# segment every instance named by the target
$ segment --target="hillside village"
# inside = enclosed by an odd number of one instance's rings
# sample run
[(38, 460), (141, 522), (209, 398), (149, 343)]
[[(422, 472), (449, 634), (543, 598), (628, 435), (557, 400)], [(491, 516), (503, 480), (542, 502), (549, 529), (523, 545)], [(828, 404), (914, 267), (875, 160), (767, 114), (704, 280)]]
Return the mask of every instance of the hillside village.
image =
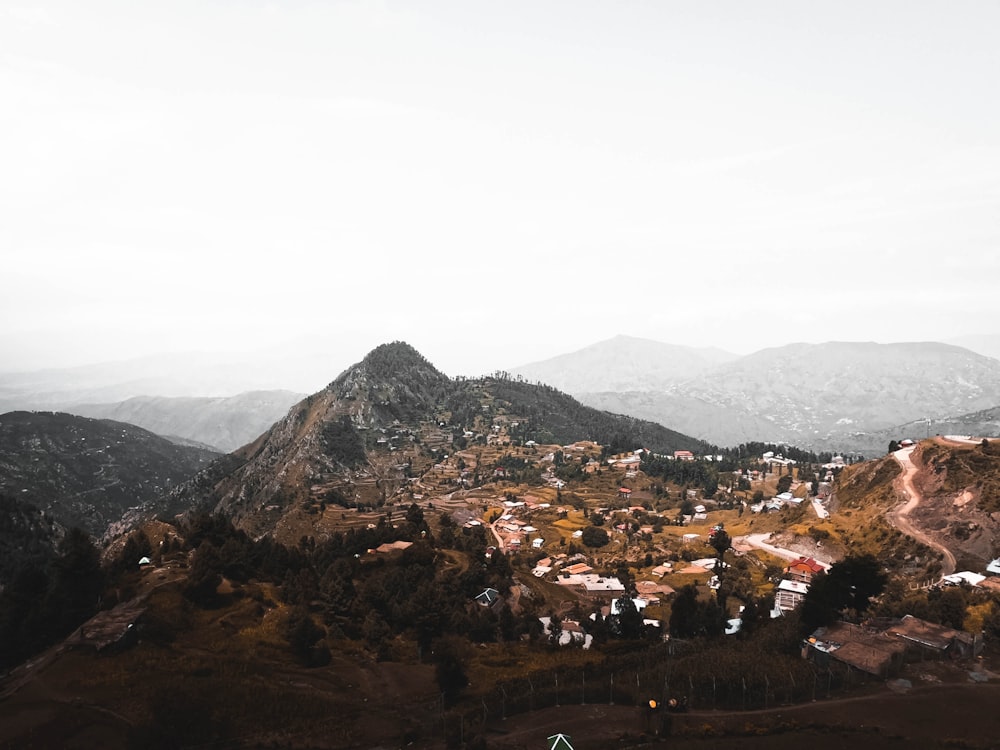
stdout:
[[(630, 600), (650, 636), (669, 640), (670, 601), (680, 587), (692, 586), (708, 598), (720, 589), (719, 565), (726, 570), (727, 590), (743, 592), (729, 597), (725, 634), (740, 632), (742, 611), (751, 597), (771, 602), (766, 615), (774, 619), (800, 608), (815, 575), (824, 574), (848, 551), (849, 540), (832, 538), (829, 530), (836, 477), (850, 464), (841, 456), (805, 467), (773, 450), (764, 451), (728, 473), (733, 479), (711, 497), (698, 487), (667, 488), (642, 470), (651, 460), (722, 465), (724, 456), (679, 450), (664, 456), (642, 449), (610, 456), (591, 440), (556, 446), (512, 437), (520, 423), (499, 418), (485, 431), (462, 430), (462, 447), (453, 446), (442, 422), (421, 440), (438, 455), (427, 471), (400, 484), (393, 499), (400, 509), (411, 503), (448, 516), (459, 528), (487, 530), (491, 541), (484, 554), (510, 556), (518, 584), (512, 592), (484, 591), (476, 600), (489, 608), (525, 594), (543, 600), (549, 614), (540, 618), (546, 631), (557, 643), (591, 645), (588, 620), (618, 617), (622, 601)], [(814, 650), (871, 674), (886, 674), (894, 658), (858, 660), (825, 630), (811, 640)], [(977, 653), (982, 644), (971, 633), (935, 626), (906, 613), (905, 620), (937, 635), (923, 639), (926, 648), (945, 650), (957, 643), (977, 643), (962, 652)], [(988, 564), (983, 574), (966, 571), (940, 576), (935, 585), (993, 586), (986, 574), (1000, 571), (999, 561)], [(414, 439), (404, 428), (377, 437), (376, 444), (394, 454), (402, 442)], [(901, 560), (895, 573), (912, 574), (912, 562), (930, 562), (931, 555)], [(720, 530), (732, 541), (721, 555), (711, 542)], [(904, 439), (898, 445), (912, 449), (915, 441)]]
[[(823, 675), (827, 695), (845, 695), (870, 684), (959, 679), (988, 683), (1000, 633), (1000, 565), (992, 516), (999, 463), (992, 442), (967, 439), (900, 440), (881, 458), (812, 454), (787, 445), (749, 444), (722, 450), (674, 433), (588, 411), (555, 391), (501, 378), (452, 384), (417, 360), (418, 376), (379, 380), (375, 357), (305, 400), (258, 440), (210, 466), (170, 495), (170, 507), (188, 507), (181, 515), (160, 514), (102, 549), (100, 575), (82, 538), (74, 542), (90, 588), (109, 581), (102, 609), (72, 631), (41, 663), (87, 658), (94, 686), (113, 685), (122, 659), (138, 675), (150, 664), (175, 663), (164, 678), (180, 690), (190, 672), (203, 675), (205, 689), (244, 692), (227, 710), (262, 732), (269, 703), (282, 700), (280, 682), (260, 693), (263, 675), (277, 669), (297, 684), (324, 684), (291, 726), (308, 734), (320, 715), (370, 716), (365, 700), (396, 711), (395, 723), (374, 730), (349, 721), (355, 744), (390, 735), (459, 747), (466, 729), (483, 738), (496, 721), (558, 705), (569, 688), (589, 702), (637, 706), (651, 696), (667, 710), (647, 715), (647, 725), (687, 727), (680, 714), (767, 708), (780, 698), (790, 706), (815, 699)], [(59, 587), (77, 585), (55, 575), (45, 595), (19, 599), (29, 621), (42, 623)], [(350, 685), (392, 679), (412, 686), (396, 695), (330, 688), (339, 674), (352, 674)], [(158, 725), (109, 687), (107, 698), (133, 727), (156, 733)], [(129, 700), (148, 706), (163, 696), (127, 678)], [(187, 738), (205, 742), (223, 730), (208, 720)], [(589, 431), (606, 439), (554, 439)], [(30, 679), (22, 665), (11, 672), (15, 682)], [(251, 664), (249, 673), (232, 672), (233, 663)], [(394, 349), (388, 355), (414, 358), (412, 351)]]

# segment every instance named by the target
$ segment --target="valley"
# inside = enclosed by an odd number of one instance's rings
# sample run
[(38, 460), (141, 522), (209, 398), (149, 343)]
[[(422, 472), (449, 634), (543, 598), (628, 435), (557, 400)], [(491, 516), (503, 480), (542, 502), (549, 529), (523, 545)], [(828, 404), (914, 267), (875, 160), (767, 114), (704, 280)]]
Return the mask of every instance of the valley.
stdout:
[[(555, 732), (570, 734), (575, 748), (640, 747), (666, 735), (679, 747), (703, 747), (722, 740), (779, 748), (807, 738), (818, 747), (857, 746), (989, 747), (973, 708), (994, 701), (1000, 638), (1000, 597), (987, 574), (1000, 540), (996, 509), (1000, 460), (991, 441), (925, 440), (881, 458), (855, 462), (764, 443), (719, 448), (654, 424), (598, 412), (555, 390), (503, 376), (453, 382), (398, 342), (377, 349), (321, 391), (300, 401), (259, 438), (177, 483), (97, 551), (54, 540), (42, 579), (20, 571), (5, 588), (0, 634), (13, 646), (73, 587), (66, 570), (102, 591), (99, 605), (86, 598), (73, 605), (89, 619), (36, 628), (53, 639), (26, 659), (6, 657), (0, 702), (0, 747), (44, 746), (165, 747), (236, 744), (251, 747), (537, 747)], [(885, 661), (858, 660), (846, 642), (827, 652), (809, 649), (826, 627), (856, 628), (862, 622)], [(927, 700), (969, 709), (961, 725), (924, 731), (911, 724)], [(941, 637), (941, 652), (914, 647), (894, 632), (910, 616)], [(982, 579), (974, 585), (942, 586), (943, 577), (964, 570)], [(683, 699), (684, 712), (642, 709), (651, 698), (662, 706)]]

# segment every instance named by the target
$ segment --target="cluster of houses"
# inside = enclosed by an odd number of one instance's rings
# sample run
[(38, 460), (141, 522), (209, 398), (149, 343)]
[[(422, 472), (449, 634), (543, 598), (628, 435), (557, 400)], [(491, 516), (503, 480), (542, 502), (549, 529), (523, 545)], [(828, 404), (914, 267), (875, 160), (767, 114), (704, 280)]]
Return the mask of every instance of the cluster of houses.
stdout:
[[(897, 669), (909, 655), (916, 652), (921, 658), (947, 656), (967, 658), (978, 655), (982, 648), (981, 636), (925, 621), (906, 614), (903, 618), (875, 620), (862, 625), (840, 622), (817, 629), (803, 642), (802, 655), (825, 667), (832, 659), (864, 673), (885, 677)], [(770, 616), (776, 617), (799, 606), (807, 593), (813, 577), (829, 567), (824, 563), (802, 556), (785, 567), (785, 577), (775, 588), (775, 607)], [(967, 572), (945, 577), (944, 583), (979, 585), (988, 578)], [(996, 560), (996, 569), (1000, 574), (1000, 560)]]
[(974, 588), (980, 588), (989, 589), (995, 592), (1000, 592), (1000, 558), (992, 560), (987, 566), (985, 575), (971, 571), (959, 571), (941, 578), (939, 585), (944, 586), (959, 586), (964, 585)]
[(786, 491), (775, 496), (768, 500), (753, 504), (749, 506), (750, 512), (757, 513), (778, 511), (787, 506), (797, 506), (803, 501), (802, 498), (795, 497), (791, 492)]
[[(538, 529), (528, 521), (517, 517), (519, 511), (545, 510), (551, 507), (549, 503), (541, 501), (528, 495), (524, 500), (507, 500), (503, 502), (504, 513), (498, 518), (493, 527), (495, 532), (501, 536), (505, 549), (514, 552), (521, 551), (526, 541), (530, 539), (531, 549), (541, 549), (544, 544), (544, 539), (540, 536), (532, 536), (538, 534)], [(481, 523), (476, 520), (468, 523)]]

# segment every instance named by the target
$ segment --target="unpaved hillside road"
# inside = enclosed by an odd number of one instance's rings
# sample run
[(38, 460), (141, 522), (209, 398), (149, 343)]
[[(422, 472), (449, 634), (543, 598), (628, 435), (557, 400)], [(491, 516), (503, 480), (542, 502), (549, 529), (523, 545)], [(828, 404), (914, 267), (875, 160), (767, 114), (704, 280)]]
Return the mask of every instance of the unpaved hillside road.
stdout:
[(949, 575), (956, 570), (956, 559), (949, 549), (936, 541), (925, 533), (917, 529), (910, 521), (909, 514), (923, 499), (912, 482), (917, 469), (910, 457), (915, 447), (911, 446), (896, 451), (892, 454), (902, 468), (904, 473), (898, 478), (898, 491), (906, 498), (906, 502), (890, 511), (888, 518), (889, 522), (903, 533), (912, 537), (943, 554), (942, 567), (942, 576)]
[(732, 540), (732, 545), (735, 550), (745, 552), (752, 548), (757, 548), (791, 561), (795, 561), (803, 557), (810, 557), (827, 570), (831, 567), (831, 563), (816, 557), (816, 553), (810, 554), (779, 547), (768, 543), (767, 539), (774, 536), (770, 532), (751, 534), (737, 537)]

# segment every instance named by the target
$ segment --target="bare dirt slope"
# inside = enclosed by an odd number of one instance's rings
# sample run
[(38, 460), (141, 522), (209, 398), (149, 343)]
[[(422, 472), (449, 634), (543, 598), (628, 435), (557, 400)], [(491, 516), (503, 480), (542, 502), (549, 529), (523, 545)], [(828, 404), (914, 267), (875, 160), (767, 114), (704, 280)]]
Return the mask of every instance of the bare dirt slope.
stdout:
[(896, 487), (906, 501), (889, 514), (889, 520), (902, 531), (942, 552), (942, 573), (947, 574), (956, 570), (984, 571), (986, 564), (1000, 552), (1000, 454), (995, 447), (984, 450), (980, 441), (937, 437), (893, 454), (904, 470)]
[(949, 575), (956, 571), (956, 559), (951, 550), (932, 535), (917, 527), (910, 515), (925, 500), (922, 494), (916, 487), (914, 481), (918, 469), (912, 458), (915, 447), (911, 446), (896, 451), (893, 456), (901, 465), (903, 472), (896, 480), (897, 490), (905, 501), (890, 512), (888, 518), (890, 523), (904, 533), (942, 553), (942, 575)]

